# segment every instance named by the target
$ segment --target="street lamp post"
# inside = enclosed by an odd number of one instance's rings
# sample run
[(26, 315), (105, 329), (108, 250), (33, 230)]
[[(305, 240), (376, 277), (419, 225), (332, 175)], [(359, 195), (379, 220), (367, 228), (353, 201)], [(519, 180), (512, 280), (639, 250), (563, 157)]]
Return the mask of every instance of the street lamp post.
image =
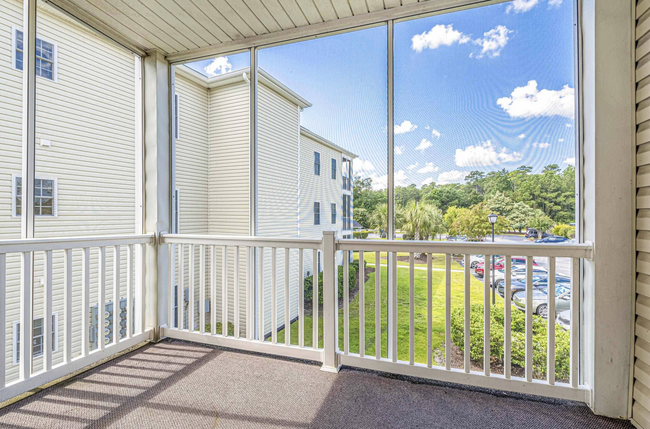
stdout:
[[(495, 305), (495, 257), (496, 256), (492, 255), (492, 264), (491, 268), (492, 274), (492, 304)], [(494, 244), (495, 238), (495, 224), (499, 215), (492, 213), (488, 216), (489, 223), (490, 221), (492, 228), (492, 241)]]

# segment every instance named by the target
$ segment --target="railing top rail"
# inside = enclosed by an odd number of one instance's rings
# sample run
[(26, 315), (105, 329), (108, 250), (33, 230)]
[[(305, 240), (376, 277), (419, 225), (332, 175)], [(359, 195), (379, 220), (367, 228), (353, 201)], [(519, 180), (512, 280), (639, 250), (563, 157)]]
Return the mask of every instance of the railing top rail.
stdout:
[(150, 244), (154, 242), (154, 234), (144, 234), (138, 235), (134, 234), (132, 235), (119, 235), (97, 236), (73, 237), (40, 238), (24, 239), (0, 240), (0, 254), (7, 253), (14, 253), (35, 251), (60, 250), (78, 248), (96, 247), (120, 245), (145, 244)]
[(337, 243), (337, 250), (364, 251), (397, 252), (435, 253), (448, 254), (470, 254), (522, 256), (580, 258), (593, 259), (593, 245), (589, 243), (568, 245), (562, 244), (550, 244), (540, 243), (518, 244), (483, 242), (444, 242), (422, 241), (392, 240), (373, 240), (339, 239)]
[(322, 240), (318, 239), (292, 238), (254, 237), (248, 236), (228, 236), (206, 235), (168, 234), (161, 234), (159, 243), (164, 244), (192, 244), (236, 246), (263, 247), (289, 248), (308, 249), (322, 249)]

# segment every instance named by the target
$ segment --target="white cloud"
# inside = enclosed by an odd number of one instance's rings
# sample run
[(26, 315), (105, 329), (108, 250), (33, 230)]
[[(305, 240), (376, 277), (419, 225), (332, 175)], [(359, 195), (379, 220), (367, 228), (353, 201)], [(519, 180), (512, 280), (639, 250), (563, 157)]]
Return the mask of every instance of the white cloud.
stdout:
[(526, 137), (526, 135), (522, 133), (523, 134), (521, 134), (517, 137), (520, 139), (522, 139)]
[(545, 149), (549, 147), (550, 147), (550, 143), (538, 143), (536, 142), (532, 144), (533, 147), (538, 148)]
[(548, 4), (550, 5), (548, 6), (554, 6), (559, 7), (563, 2), (563, 0), (549, 0)]
[(407, 133), (413, 131), (417, 129), (417, 125), (413, 124), (410, 121), (406, 120), (399, 125), (395, 125), (394, 130), (395, 135)]
[(439, 167), (435, 166), (434, 166), (433, 162), (427, 162), (424, 167), (423, 167), (417, 171), (418, 173), (422, 174), (426, 173), (435, 172), (439, 170)]
[(558, 142), (562, 142), (566, 141), (562, 138), (558, 139)]
[(423, 180), (421, 185), (424, 187), (425, 186), (427, 186), (435, 181), (433, 179), (432, 177), (428, 177), (424, 181)]
[(509, 14), (512, 10), (516, 13), (521, 13), (526, 12), (530, 10), (537, 4), (538, 4), (539, 0), (515, 0), (507, 6), (506, 11)]
[(432, 143), (426, 139), (422, 139), (422, 140), (419, 144), (415, 149), (416, 150), (418, 150), (424, 152), (424, 150), (432, 146)]
[(440, 24), (433, 27), (430, 31), (415, 35), (412, 39), (412, 49), (418, 52), (422, 52), (423, 49), (436, 49), (441, 46), (450, 46), (457, 43), (461, 45), (470, 41), (470, 37), (454, 29), (452, 23), (446, 26)]
[(513, 31), (506, 29), (508, 28), (502, 25), (498, 25), (496, 28), (484, 33), (484, 38), (479, 38), (473, 41), (473, 43), (482, 47), (481, 53), (476, 58), (481, 58), (485, 56), (494, 57), (498, 56), (509, 40), (508, 34)]
[(568, 123), (566, 125), (567, 128), (571, 128), (572, 126), (572, 124)]
[(372, 163), (368, 160), (364, 161), (359, 158), (355, 158), (353, 162), (353, 169), (354, 173), (363, 176), (369, 176), (370, 172), (374, 171), (374, 167)]
[(212, 62), (203, 69), (210, 76), (216, 76), (217, 74), (221, 74), (229, 72), (232, 68), (232, 64), (228, 61), (228, 57), (218, 57), (214, 58)]
[(430, 130), (430, 126), (428, 124), (425, 128), (426, 130)]
[(575, 166), (575, 157), (571, 157), (564, 160), (563, 163), (564, 164)]
[(394, 149), (395, 155), (402, 155), (403, 151), (405, 147), (406, 146), (395, 146)]
[(498, 152), (490, 140), (489, 140), (475, 146), (468, 146), (464, 149), (456, 149), (455, 156), (455, 164), (461, 167), (474, 166), (484, 166), (497, 165), (503, 163), (520, 161), (524, 156), (518, 152), (511, 152), (505, 147)]
[(456, 170), (440, 173), (438, 176), (437, 183), (441, 185), (453, 183), (462, 183), (465, 181), (466, 173)]
[(408, 166), (407, 168), (408, 170), (412, 170), (416, 168), (419, 164), (417, 161), (416, 163)]
[(439, 139), (441, 137), (441, 133), (437, 130), (436, 129), (432, 129), (432, 131), (431, 129), (432, 137), (435, 137)]
[[(373, 190), (382, 190), (387, 188), (387, 175), (379, 176), (373, 174), (369, 176), (372, 180), (372, 186)], [(400, 170), (394, 173), (394, 186), (407, 186), (409, 183), (409, 181), (404, 170)]]
[(560, 90), (548, 90), (546, 89), (538, 90), (536, 81), (531, 79), (525, 87), (518, 87), (513, 90), (510, 97), (502, 97), (497, 100), (497, 104), (507, 112), (510, 117), (519, 118), (530, 118), (548, 116), (560, 116), (568, 118), (574, 118), (574, 89), (566, 85)]

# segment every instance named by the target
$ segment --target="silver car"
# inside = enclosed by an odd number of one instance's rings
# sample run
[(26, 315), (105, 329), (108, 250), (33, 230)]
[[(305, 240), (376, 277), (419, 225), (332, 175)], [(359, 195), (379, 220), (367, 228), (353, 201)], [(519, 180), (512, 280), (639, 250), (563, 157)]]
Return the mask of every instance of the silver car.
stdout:
[[(556, 285), (555, 294), (555, 307), (556, 315), (566, 310), (570, 309), (571, 290), (569, 286), (564, 284)], [(539, 289), (533, 289), (533, 294), (532, 298), (533, 302), (533, 313), (541, 316), (544, 318), (548, 318), (548, 295), (546, 289), (541, 288)], [(513, 300), (514, 305), (521, 311), (525, 311), (526, 303), (526, 292), (524, 291), (514, 293)]]

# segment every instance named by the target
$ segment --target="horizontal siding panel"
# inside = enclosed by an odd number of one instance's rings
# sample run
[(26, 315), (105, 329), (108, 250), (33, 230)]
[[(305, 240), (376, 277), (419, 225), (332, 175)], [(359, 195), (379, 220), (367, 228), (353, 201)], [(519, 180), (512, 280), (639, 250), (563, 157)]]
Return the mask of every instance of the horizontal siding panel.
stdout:
[(645, 274), (639, 274), (636, 279), (636, 293), (639, 294), (645, 295), (646, 297), (650, 297), (650, 276)]
[(650, 409), (650, 388), (649, 388), (639, 380), (634, 381), (634, 388), (633, 393), (635, 401), (640, 404), (646, 409)]
[[(636, 336), (650, 343), (650, 320), (640, 314), (636, 319), (635, 326), (635, 332)], [(644, 305), (648, 304), (646, 302)]]

